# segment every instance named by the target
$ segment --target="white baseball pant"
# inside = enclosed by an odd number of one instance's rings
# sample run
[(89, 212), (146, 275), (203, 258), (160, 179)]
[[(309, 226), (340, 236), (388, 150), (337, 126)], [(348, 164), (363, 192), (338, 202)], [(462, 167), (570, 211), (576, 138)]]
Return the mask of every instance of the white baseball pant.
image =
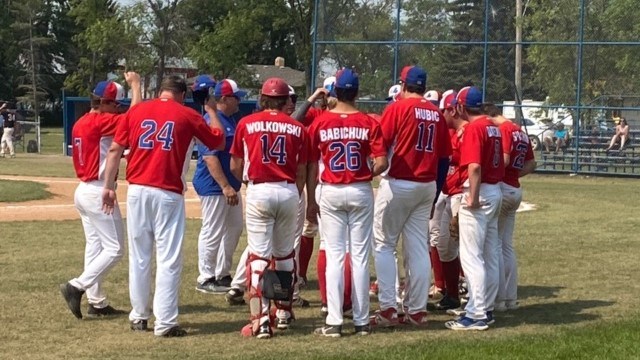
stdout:
[(326, 253), (327, 265), (326, 273), (327, 285), (328, 315), (326, 319), (326, 325), (343, 325), (344, 275), (344, 263), (348, 247), (350, 252), (352, 273), (352, 300), (353, 322), (355, 326), (361, 326), (369, 323), (369, 311), (370, 305), (368, 292), (369, 278), (369, 258), (373, 233), (372, 229), (373, 219), (373, 192), (370, 182), (345, 185), (323, 184), (316, 189), (316, 195), (323, 224), (321, 228)]
[[(498, 236), (498, 217), (501, 205), (502, 195), (499, 184), (489, 184), (481, 183), (479, 198), (481, 207), (476, 209), (469, 209), (466, 205), (466, 199), (463, 199), (459, 212), (460, 238), (460, 259), (468, 284), (469, 300), (465, 308), (467, 317), (478, 320), (485, 319), (487, 311), (492, 311), (497, 296), (499, 284), (499, 270), (500, 242)], [(465, 197), (469, 196), (467, 188), (465, 188)]]
[(113, 215), (106, 215), (102, 210), (102, 197), (103, 181), (93, 181), (91, 182), (81, 182), (76, 189), (74, 197), (74, 202), (82, 221), (86, 239), (84, 265), (84, 272), (78, 277), (70, 280), (70, 284), (79, 289), (86, 291), (88, 303), (98, 308), (106, 307), (108, 303), (105, 293), (101, 287), (102, 278), (118, 263), (124, 253), (124, 225), (119, 207), (114, 207)]
[(294, 284), (294, 289), (293, 296), (294, 300), (300, 296), (300, 282), (301, 278), (299, 272), (299, 266), (296, 265), (300, 263), (300, 251), (301, 237), (303, 230), (305, 222), (306, 214), (306, 197), (304, 193), (303, 193), (299, 200), (298, 204), (296, 222), (296, 226), (294, 238), (294, 245), (295, 255), (296, 271), (298, 272), (296, 275), (296, 280)]
[[(247, 236), (249, 253), (263, 259), (282, 258), (289, 256), (294, 250), (294, 236), (296, 232), (297, 211), (299, 200), (299, 195), (296, 185), (285, 182), (271, 182), (273, 183), (250, 184), (247, 189), (246, 196), (246, 218)], [(251, 288), (259, 289), (261, 275), (268, 263), (261, 260), (255, 260), (250, 263), (251, 277)], [(294, 259), (275, 261), (275, 270), (294, 271)], [(269, 299), (263, 298), (261, 302), (262, 306), (262, 316), (268, 316), (269, 306)]]
[(430, 244), (437, 249), (439, 257), (442, 262), (449, 262), (455, 260), (459, 254), (459, 242), (451, 240), (449, 226), (453, 217), (452, 206), (453, 203), (456, 209), (456, 215), (459, 208), (462, 194), (459, 194), (451, 196), (441, 193), (436, 203), (433, 216), (429, 223), (429, 230), (431, 239)]
[(397, 274), (394, 253), (401, 234), (403, 237), (403, 251), (405, 271), (405, 293), (403, 305), (410, 314), (426, 311), (430, 281), (429, 235), (428, 237), (429, 216), (436, 192), (436, 182), (423, 183), (390, 178), (381, 180), (375, 204), (374, 221), (375, 253), (375, 265), (379, 290), (378, 298), (381, 311), (390, 308), (397, 308), (395, 285)]
[(14, 128), (4, 128), (2, 137), (1, 142), (1, 154), (5, 154), (7, 149), (9, 151), (10, 155), (14, 155), (15, 154), (14, 150), (13, 139)]
[(156, 270), (155, 293), (153, 300), (153, 313), (155, 317), (154, 331), (155, 335), (161, 335), (171, 328), (177, 325), (179, 292), (182, 268), (182, 246), (185, 229), (185, 209), (184, 198), (181, 194), (153, 187), (130, 184), (127, 197), (127, 229), (129, 241), (129, 286), (132, 309), (129, 320), (148, 320), (151, 314), (149, 299), (151, 292), (152, 256), (155, 243), (156, 253)]
[(522, 200), (522, 189), (514, 187), (501, 182), (502, 197), (502, 204), (499, 216), (498, 225), (498, 231), (501, 242), (501, 255), (499, 259), (500, 275), (500, 282), (497, 300), (501, 302), (508, 302), (514, 304), (517, 300), (517, 277), (518, 279), (516, 252), (513, 243), (513, 238), (516, 212)]
[(222, 195), (210, 196), (201, 196), (202, 225), (198, 240), (199, 266), (199, 275), (197, 281), (201, 284), (214, 277), (217, 279), (230, 275), (233, 257), (235, 251), (244, 226), (243, 222), (242, 203), (241, 192), (237, 192), (239, 203), (234, 206), (228, 205), (226, 201), (226, 197)]

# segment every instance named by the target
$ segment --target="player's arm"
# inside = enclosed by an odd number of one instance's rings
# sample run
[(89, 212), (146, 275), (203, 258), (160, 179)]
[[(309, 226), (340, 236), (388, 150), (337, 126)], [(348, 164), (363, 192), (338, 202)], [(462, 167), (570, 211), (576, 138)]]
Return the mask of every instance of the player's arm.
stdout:
[(479, 196), (479, 192), (481, 184), (481, 165), (477, 163), (469, 163), (468, 166), (469, 193), (467, 200), (467, 208), (480, 208)]
[(536, 168), (537, 164), (535, 160), (536, 159), (533, 159), (525, 161), (523, 168), (519, 171), (519, 177), (522, 177), (527, 175), (533, 172)]
[(291, 116), (291, 117), (300, 122), (304, 122), (306, 114), (311, 107), (315, 102), (317, 100), (323, 96), (328, 96), (329, 92), (324, 88), (318, 88), (300, 107), (300, 108), (295, 111)]
[(105, 173), (105, 182), (102, 197), (103, 203), (102, 208), (104, 213), (111, 215), (117, 205), (115, 189), (115, 185), (117, 173), (120, 164), (120, 160), (125, 149), (125, 147), (113, 141), (107, 155)]
[(316, 189), (318, 182), (318, 162), (316, 161), (314, 162), (309, 162), (307, 166), (306, 186), (307, 188), (307, 211), (306, 218), (310, 223), (317, 224), (317, 218), (319, 215), (319, 207), (316, 201), (315, 195)]
[(238, 157), (234, 155), (232, 155), (230, 162), (230, 167), (231, 173), (240, 181), (244, 180), (243, 179), (243, 171), (244, 163), (243, 159)]
[(142, 102), (141, 81), (140, 75), (138, 73), (130, 71), (131, 72), (125, 72), (124, 76), (127, 83), (130, 87), (132, 91), (132, 96), (131, 101), (130, 108), (136, 105), (141, 102)]
[(195, 136), (203, 145), (212, 150), (224, 150), (226, 146), (226, 141), (225, 132), (216, 112), (212, 108), (205, 105), (210, 118), (211, 124), (209, 127), (203, 119), (201, 115), (190, 109), (187, 110), (193, 115), (189, 118), (194, 129)]
[(227, 204), (233, 206), (238, 205), (239, 201), (235, 189), (230, 185), (228, 180), (223, 170), (218, 156), (214, 155), (204, 155), (203, 159), (211, 175), (216, 182), (221, 188), (226, 199)]
[(307, 166), (306, 162), (304, 163), (299, 163), (297, 167), (296, 180), (296, 185), (298, 189), (300, 197), (302, 195), (307, 179)]
[(388, 160), (389, 159), (385, 156), (374, 157), (374, 163), (372, 169), (372, 176), (374, 177), (379, 175), (387, 169), (389, 165)]
[[(222, 131), (222, 137), (224, 140), (226, 135), (225, 133), (225, 129), (220, 120), (217, 114), (217, 112), (215, 108), (211, 107), (207, 104), (205, 104), (205, 110), (209, 116), (210, 120), (210, 128), (213, 130), (218, 129), (221, 133)], [(217, 150), (224, 150), (225, 146), (225, 142), (223, 140), (221, 146), (222, 147), (218, 147)]]

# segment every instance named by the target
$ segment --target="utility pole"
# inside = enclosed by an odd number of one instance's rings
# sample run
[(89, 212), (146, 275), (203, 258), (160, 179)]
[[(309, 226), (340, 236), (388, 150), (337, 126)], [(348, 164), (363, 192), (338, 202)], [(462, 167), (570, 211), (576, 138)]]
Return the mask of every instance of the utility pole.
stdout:
[[(515, 86), (517, 94), (516, 99), (516, 105), (521, 105), (522, 87), (522, 27), (523, 23), (522, 14), (522, 0), (516, 0), (516, 6), (515, 29), (516, 32), (515, 37), (516, 44), (515, 45)], [(522, 120), (520, 117), (521, 111), (516, 111), (516, 121), (519, 125)]]

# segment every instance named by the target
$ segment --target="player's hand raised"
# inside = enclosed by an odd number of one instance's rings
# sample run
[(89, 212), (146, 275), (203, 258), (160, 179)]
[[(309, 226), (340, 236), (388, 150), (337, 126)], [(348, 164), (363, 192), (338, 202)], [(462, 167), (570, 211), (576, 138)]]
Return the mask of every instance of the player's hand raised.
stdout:
[(239, 200), (236, 191), (229, 184), (222, 189), (223, 191), (223, 195), (225, 196), (227, 204), (231, 206), (235, 206), (239, 204)]
[(124, 75), (125, 81), (130, 85), (134, 83), (139, 83), (141, 82), (141, 78), (139, 74), (135, 72), (131, 71), (128, 71), (124, 73)]
[(114, 210), (114, 207), (117, 206), (117, 202), (115, 190), (104, 188), (102, 194), (102, 203), (103, 201), (102, 209), (105, 214), (109, 215), (113, 214)]

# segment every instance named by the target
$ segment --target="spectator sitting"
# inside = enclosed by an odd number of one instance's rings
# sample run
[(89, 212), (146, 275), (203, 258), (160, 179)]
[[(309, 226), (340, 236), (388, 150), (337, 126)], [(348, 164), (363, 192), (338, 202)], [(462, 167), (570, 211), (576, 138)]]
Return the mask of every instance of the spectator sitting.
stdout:
[(623, 150), (624, 146), (628, 139), (629, 133), (629, 126), (626, 119), (622, 118), (616, 126), (616, 133), (612, 138), (609, 147), (605, 150), (607, 151), (611, 150), (617, 141), (620, 140), (620, 146), (619, 150)]
[(568, 144), (569, 136), (569, 132), (565, 128), (563, 123), (558, 123), (552, 137), (548, 136), (544, 138), (544, 144), (546, 152), (550, 152), (550, 148), (553, 142), (555, 142), (555, 153), (558, 153), (559, 150), (563, 148)]

